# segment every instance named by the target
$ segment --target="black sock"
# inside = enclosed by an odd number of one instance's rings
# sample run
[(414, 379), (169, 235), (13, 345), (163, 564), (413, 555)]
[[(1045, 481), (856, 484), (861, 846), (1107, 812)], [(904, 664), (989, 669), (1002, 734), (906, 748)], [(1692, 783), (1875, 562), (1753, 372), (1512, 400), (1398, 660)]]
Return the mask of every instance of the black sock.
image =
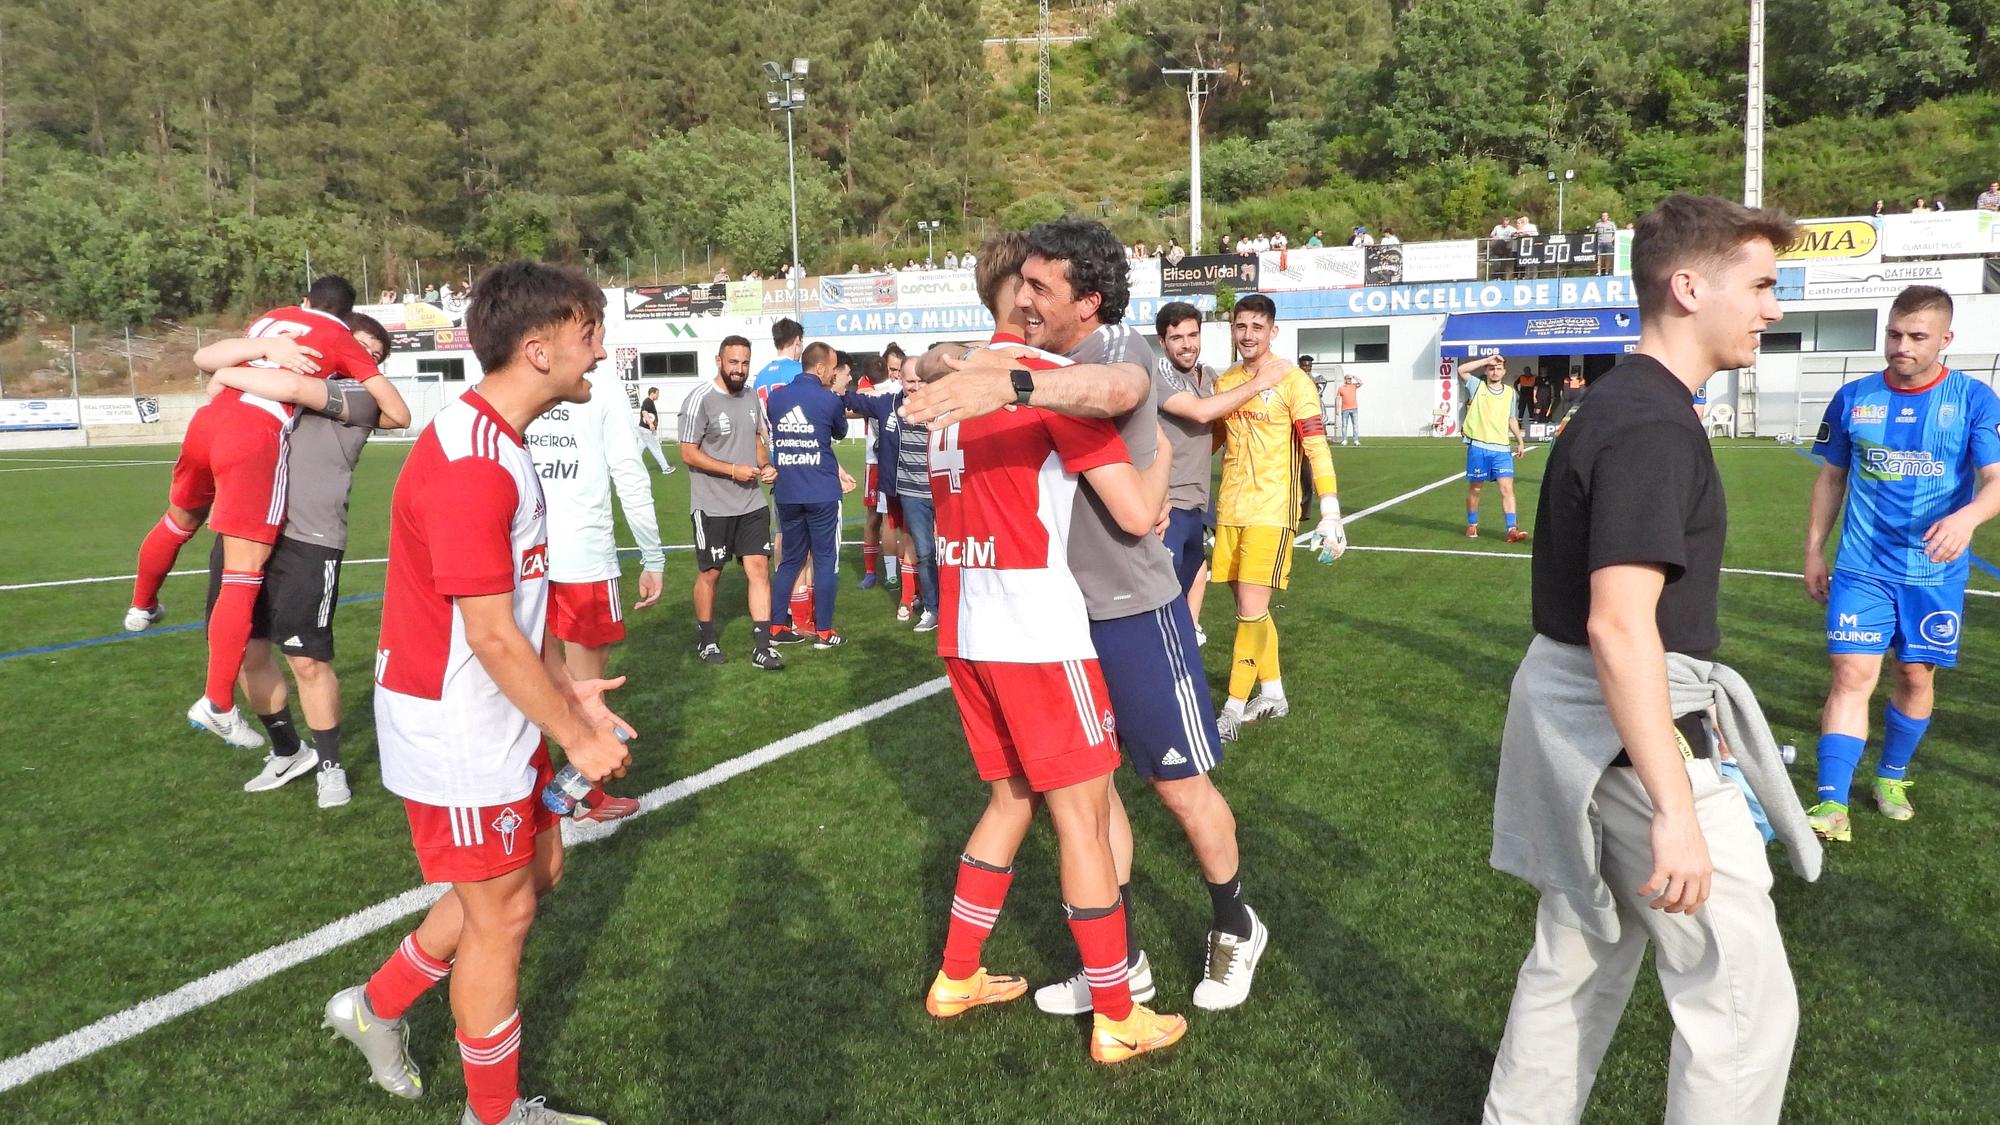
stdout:
[(1211, 897), (1213, 916), (1213, 929), (1240, 938), (1247, 938), (1251, 935), (1252, 925), (1246, 905), (1242, 899), (1240, 872), (1223, 883), (1206, 883)]
[(1126, 936), (1128, 948), (1128, 966), (1136, 967), (1141, 952), (1136, 935), (1135, 913), (1133, 908), (1131, 896), (1131, 886), (1129, 882), (1119, 886), (1120, 902), (1125, 912)]
[(1011, 865), (1006, 867), (998, 866), (979, 860), (963, 852), (959, 860), (962, 864), (986, 871), (1001, 874), (1010, 874), (1013, 870)]
[(698, 641), (703, 645), (717, 643), (717, 637), (715, 627), (712, 620), (697, 621)]
[(1077, 908), (1065, 902), (1064, 907), (1066, 917), (1078, 921), (1086, 921), (1106, 917), (1119, 908), (1122, 903), (1116, 902), (1108, 906), (1095, 908)]
[(314, 728), (311, 732), (313, 744), (319, 755), (321, 768), (341, 768), (340, 743), (343, 729), (337, 724), (329, 729)]
[(258, 718), (268, 734), (271, 742), (273, 754), (280, 757), (290, 757), (299, 751), (301, 745), (288, 705), (271, 714), (259, 714)]
[(772, 627), (771, 623), (753, 623), (753, 641), (755, 650), (760, 652), (766, 650), (770, 647), (770, 638)]

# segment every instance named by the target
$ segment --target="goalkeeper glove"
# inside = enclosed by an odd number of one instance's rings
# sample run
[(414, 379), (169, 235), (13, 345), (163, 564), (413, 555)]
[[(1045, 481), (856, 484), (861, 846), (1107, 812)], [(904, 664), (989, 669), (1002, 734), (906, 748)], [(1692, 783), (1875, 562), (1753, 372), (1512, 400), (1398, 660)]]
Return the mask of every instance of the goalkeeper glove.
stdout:
[(1329, 495), (1321, 499), (1322, 517), (1314, 533), (1318, 537), (1319, 549), (1317, 557), (1320, 563), (1328, 564), (1342, 556), (1347, 548), (1347, 538), (1337, 497)]

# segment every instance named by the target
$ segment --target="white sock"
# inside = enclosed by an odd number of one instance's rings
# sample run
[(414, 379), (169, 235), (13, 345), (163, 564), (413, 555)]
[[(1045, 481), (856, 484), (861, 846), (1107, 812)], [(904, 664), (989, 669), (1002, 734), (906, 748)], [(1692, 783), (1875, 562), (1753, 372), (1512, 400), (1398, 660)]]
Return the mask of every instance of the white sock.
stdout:
[(1285, 701), (1285, 695), (1281, 679), (1272, 679), (1259, 682), (1262, 696), (1280, 702)]
[(882, 560), (885, 569), (886, 581), (893, 582), (898, 581), (899, 567), (899, 558), (893, 554)]
[(1244, 718), (1247, 700), (1231, 697), (1226, 700), (1224, 714), (1228, 717), (1239, 719)]

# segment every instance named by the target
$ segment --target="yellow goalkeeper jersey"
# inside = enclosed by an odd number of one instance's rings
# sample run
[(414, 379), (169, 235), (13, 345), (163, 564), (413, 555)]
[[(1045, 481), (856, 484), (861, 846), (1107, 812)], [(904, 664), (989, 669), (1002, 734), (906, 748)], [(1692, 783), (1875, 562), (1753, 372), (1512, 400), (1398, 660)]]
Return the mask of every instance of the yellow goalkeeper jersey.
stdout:
[[(1300, 512), (1301, 456), (1311, 463), (1314, 488), (1319, 496), (1333, 495), (1338, 488), (1326, 437), (1321, 401), (1315, 383), (1301, 370), (1293, 366), (1276, 387), (1255, 396), (1224, 420), (1222, 477), (1216, 500), (1217, 525), (1295, 527)], [(1251, 373), (1238, 363), (1216, 379), (1215, 393), (1223, 393), (1252, 379)]]

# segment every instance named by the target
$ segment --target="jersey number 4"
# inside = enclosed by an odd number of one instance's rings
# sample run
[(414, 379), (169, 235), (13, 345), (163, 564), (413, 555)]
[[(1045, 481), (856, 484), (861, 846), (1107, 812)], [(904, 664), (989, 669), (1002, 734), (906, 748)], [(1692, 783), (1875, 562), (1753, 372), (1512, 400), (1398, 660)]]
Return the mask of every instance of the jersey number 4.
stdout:
[(956, 424), (931, 433), (930, 475), (934, 478), (942, 476), (947, 478), (950, 492), (957, 494), (962, 491), (962, 477), (965, 470), (965, 453), (958, 443), (959, 428)]

